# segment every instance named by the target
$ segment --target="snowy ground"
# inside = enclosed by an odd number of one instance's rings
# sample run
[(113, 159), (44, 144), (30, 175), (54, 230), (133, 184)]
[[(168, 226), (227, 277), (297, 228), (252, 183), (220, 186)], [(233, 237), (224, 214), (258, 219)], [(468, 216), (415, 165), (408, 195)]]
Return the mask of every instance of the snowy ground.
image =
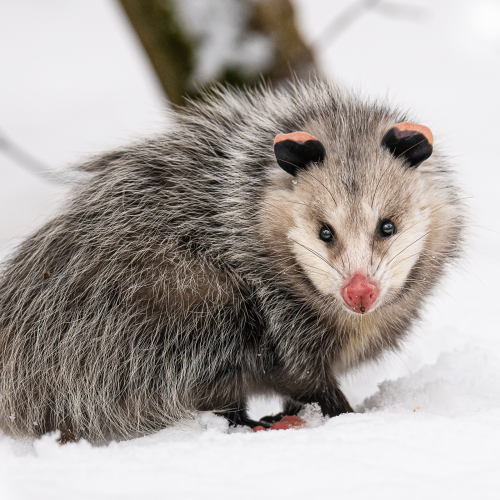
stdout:
[[(243, 498), (498, 498), (500, 457), (500, 334), (497, 317), (500, 275), (500, 213), (498, 145), (500, 100), (500, 1), (471, 0), (400, 0), (425, 9), (425, 16), (403, 21), (377, 12), (368, 13), (333, 43), (321, 46), (320, 61), (326, 72), (372, 95), (389, 95), (396, 102), (412, 107), (454, 158), (471, 206), (471, 234), (465, 263), (448, 280), (405, 349), (376, 366), (368, 366), (344, 380), (342, 385), (359, 412), (325, 421), (312, 412), (307, 418), (309, 429), (261, 433), (229, 432), (224, 420), (209, 414), (149, 437), (95, 449), (84, 442), (60, 447), (50, 435), (34, 443), (19, 443), (0, 435), (0, 498), (70, 499)], [(16, 0), (0, 0), (0, 128), (47, 164), (60, 169), (78, 159), (163, 127), (163, 102), (159, 88), (117, 8), (110, 0)], [(65, 191), (28, 174), (0, 153), (0, 252), (4, 252), (53, 213)], [(334, 15), (352, 2), (345, 0), (296, 0), (304, 35), (311, 41), (316, 41)], [(255, 417), (276, 407), (276, 401), (254, 401)]]

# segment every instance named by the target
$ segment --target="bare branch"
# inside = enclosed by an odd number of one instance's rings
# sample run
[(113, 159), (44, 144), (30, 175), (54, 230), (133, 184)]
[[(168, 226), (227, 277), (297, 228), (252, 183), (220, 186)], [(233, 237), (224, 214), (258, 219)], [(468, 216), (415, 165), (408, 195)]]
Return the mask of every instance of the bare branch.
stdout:
[(333, 42), (343, 33), (362, 17), (370, 11), (374, 11), (380, 14), (392, 17), (403, 18), (413, 21), (422, 21), (427, 15), (427, 10), (423, 8), (415, 6), (399, 4), (380, 0), (358, 0), (349, 6), (336, 17), (331, 22), (312, 45), (317, 50), (323, 50)]
[(404, 19), (415, 22), (415, 21), (419, 22), (423, 21), (427, 18), (429, 14), (428, 10), (422, 7), (410, 5), (406, 5), (383, 1), (377, 7), (375, 12), (391, 17)]
[(315, 49), (320, 49), (326, 45), (331, 43), (336, 39), (353, 24), (365, 14), (377, 6), (381, 0), (359, 0), (349, 6), (336, 17), (332, 21), (312, 45)]
[(46, 181), (59, 184), (66, 184), (68, 181), (60, 174), (55, 172), (46, 165), (9, 139), (4, 133), (0, 131), (0, 150), (3, 152), (23, 168), (31, 173), (36, 175)]

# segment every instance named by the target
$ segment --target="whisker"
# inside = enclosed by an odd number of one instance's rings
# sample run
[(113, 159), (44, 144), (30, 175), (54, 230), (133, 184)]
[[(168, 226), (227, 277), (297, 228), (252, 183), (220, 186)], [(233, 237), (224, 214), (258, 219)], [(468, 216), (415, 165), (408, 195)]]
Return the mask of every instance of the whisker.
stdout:
[(471, 224), (465, 224), (464, 227), (475, 227), (487, 230), (494, 233), (498, 235), (500, 235), (500, 232), (494, 230), (486, 226), (477, 225)]
[[(370, 267), (373, 271), (373, 260), (374, 246), (375, 240), (376, 239), (372, 238), (371, 252), (370, 263)], [(368, 275), (368, 268), (366, 274)]]
[(386, 169), (384, 171), (380, 177), (378, 182), (377, 183), (373, 196), (372, 195), (371, 207), (373, 210), (373, 205), (375, 197), (376, 194), (381, 181), (385, 174), (389, 169), (392, 165), (392, 163), (390, 163)]
[(322, 260), (333, 269), (337, 271), (340, 275), (343, 279), (345, 277), (344, 276), (337, 267), (336, 267), (325, 258), (313, 250), (306, 246), (298, 242), (292, 238), (288, 238), (292, 241), (293, 241), (304, 248), (309, 251), (314, 255)]
[(305, 263), (301, 261), (299, 261), (296, 263), (310, 267), (314, 269), (316, 269), (323, 274), (328, 277), (330, 277), (330, 275), (323, 270), (322, 270), (311, 265)]
[(350, 254), (346, 253), (346, 257), (348, 261), (348, 269), (349, 275), (351, 274), (350, 267), (350, 262), (349, 255)]
[(283, 269), (277, 273), (276, 272), (276, 276), (277, 276), (284, 273), (290, 269), (295, 266), (303, 265), (311, 267), (315, 269), (319, 269), (319, 271), (309, 271), (314, 273), (324, 275), (322, 276), (330, 277), (330, 275), (324, 271), (323, 271), (318, 268), (313, 267), (315, 266), (309, 266), (309, 265), (299, 261), (298, 261), (291, 264)]
[(288, 200), (281, 200), (283, 199), (278, 200), (277, 198), (271, 198), (281, 202), (282, 203), (286, 203), (299, 204), (307, 206), (311, 208), (310, 205), (307, 204), (303, 202), (299, 202)]
[(340, 253), (340, 257), (342, 264), (344, 273), (345, 271), (346, 273), (345, 265), (342, 257), (342, 253)]
[(447, 202), (441, 204), (434, 207), (433, 206), (431, 210), (429, 213), (431, 214), (435, 212), (437, 210), (445, 206), (451, 205), (452, 203), (463, 200), (467, 199), (471, 199), (474, 197), (470, 196), (468, 196), (466, 197), (456, 198)]
[[(401, 235), (405, 233), (405, 231), (402, 231), (397, 235), (389, 245), (381, 257), (378, 265), (376, 269), (374, 274), (376, 274), (381, 264), (383, 259), (393, 244), (398, 240)], [(415, 226), (417, 224), (414, 224), (414, 225), (407, 229), (408, 230)]]
[(280, 213), (281, 215), (281, 210), (279, 208), (272, 204), (263, 200), (261, 200), (261, 203), (263, 203), (271, 206), (277, 210), (279, 214)]
[[(313, 271), (311, 272), (316, 272), (317, 274), (321, 274), (329, 278), (330, 276), (327, 272), (316, 267), (305, 263), (299, 260), (295, 262), (294, 262), (288, 266), (286, 266), (283, 270), (279, 271), (276, 275), (283, 273), (289, 269), (295, 266), (301, 266), (301, 265), (310, 267), (317, 270), (318, 271)], [(283, 259), (281, 260), (287, 260), (285, 259), (287, 258)]]
[(362, 348), (362, 354), (364, 360), (365, 358), (365, 350), (364, 341), (363, 322), (363, 315), (361, 315), (359, 319), (360, 321), (361, 338)]
[[(373, 195), (371, 203), (371, 208), (373, 208), (373, 204), (375, 197), (377, 191), (381, 181), (387, 171), (393, 164), (392, 162), (384, 171), (380, 177)], [(426, 141), (426, 139), (425, 139), (413, 145), (406, 150), (399, 154), (396, 158), (400, 157), (413, 148), (417, 146)]]
[(387, 266), (399, 255), (403, 252), (408, 248), (419, 241), (426, 236), (432, 232), (438, 229), (441, 229), (441, 227), (437, 228), (435, 228), (430, 230), (423, 235), (418, 238), (408, 245), (394, 256), (387, 264)]
[(396, 158), (398, 158), (405, 154), (407, 152), (421, 144), (427, 141), (427, 139), (423, 139), (423, 140), (411, 146), (406, 150), (400, 153)]
[(303, 170), (299, 166), (293, 163), (286, 160), (279, 158), (275, 158), (278, 160), (293, 166), (298, 170), (296, 171)]
[(320, 183), (329, 194), (337, 207), (338, 207), (338, 205), (330, 190), (318, 179), (308, 171), (302, 171), (302, 172), (307, 174), (314, 178), (316, 181)]
[[(378, 265), (375, 271), (375, 275), (376, 274), (381, 264), (383, 259), (391, 247), (394, 242), (403, 234), (414, 227), (418, 224), (418, 222), (407, 228), (398, 234), (389, 245), (384, 253), (381, 257)], [(456, 201), (473, 197), (464, 197), (462, 198), (458, 198), (434, 207), (433, 208), (430, 213), (432, 213), (435, 211)], [(457, 224), (456, 227), (463, 227), (463, 224)], [(372, 242), (372, 248), (373, 250), (374, 239)], [(453, 227), (452, 225), (447, 227)], [(476, 227), (481, 227), (480, 225)], [(484, 228), (487, 229), (489, 228)]]
[(416, 256), (414, 255), (419, 255), (419, 252), (416, 253), (411, 255), (405, 258), (394, 264), (391, 268), (392, 269), (393, 269), (400, 264), (406, 260), (410, 258)]

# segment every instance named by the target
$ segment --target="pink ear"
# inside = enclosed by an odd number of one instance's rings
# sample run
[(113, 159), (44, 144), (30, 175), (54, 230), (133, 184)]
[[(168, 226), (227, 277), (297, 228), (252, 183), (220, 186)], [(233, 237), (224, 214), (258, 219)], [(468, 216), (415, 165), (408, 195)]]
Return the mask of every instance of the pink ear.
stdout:
[(278, 134), (274, 140), (274, 151), (278, 165), (285, 171), (290, 174), (295, 176), (299, 170), (307, 170), (311, 164), (322, 162), (326, 156), (326, 151), (322, 143), (313, 136), (304, 132), (294, 132), (287, 134)]
[(426, 138), (432, 148), (433, 144), (433, 135), (430, 129), (426, 126), (409, 122), (404, 122), (395, 125), (391, 128), (400, 132), (413, 132), (421, 134)]
[(308, 141), (318, 141), (315, 137), (307, 133), (303, 132), (296, 132), (288, 134), (279, 134), (275, 137), (274, 141), (274, 145), (285, 140), (289, 140), (297, 143), (302, 144)]
[(395, 159), (401, 159), (409, 167), (416, 168), (430, 157), (433, 152), (433, 135), (429, 128), (423, 125), (406, 122), (395, 125), (388, 130), (382, 139), (381, 146), (389, 151)]

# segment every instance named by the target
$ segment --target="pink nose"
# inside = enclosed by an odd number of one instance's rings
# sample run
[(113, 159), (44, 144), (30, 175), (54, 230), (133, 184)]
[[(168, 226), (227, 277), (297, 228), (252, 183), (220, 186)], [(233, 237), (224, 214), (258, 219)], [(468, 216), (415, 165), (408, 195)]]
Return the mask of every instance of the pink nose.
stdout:
[(368, 282), (364, 275), (360, 273), (356, 273), (351, 280), (347, 283), (342, 291), (342, 297), (352, 311), (363, 314), (369, 311), (371, 307), (378, 297), (379, 291), (376, 285)]

